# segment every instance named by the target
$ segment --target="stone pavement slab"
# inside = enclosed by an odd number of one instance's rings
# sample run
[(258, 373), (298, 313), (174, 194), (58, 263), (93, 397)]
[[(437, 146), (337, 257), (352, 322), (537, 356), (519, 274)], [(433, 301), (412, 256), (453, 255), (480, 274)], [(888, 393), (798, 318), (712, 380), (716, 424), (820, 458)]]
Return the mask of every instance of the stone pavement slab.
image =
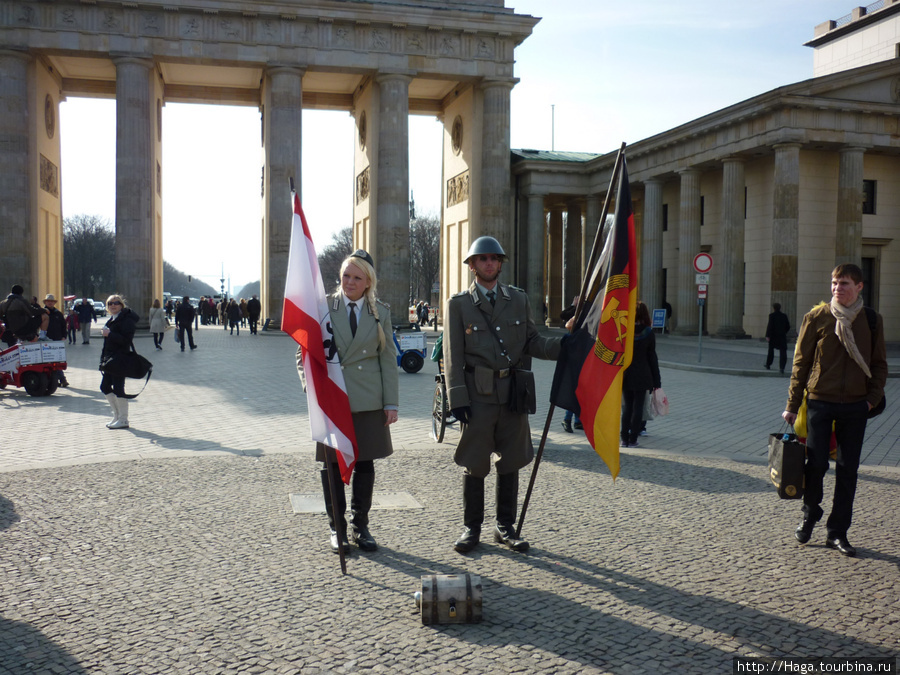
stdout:
[[(854, 560), (826, 548), (821, 526), (807, 547), (798, 547), (791, 534), (799, 519), (799, 503), (779, 500), (765, 477), (765, 437), (779, 426), (787, 380), (663, 368), (663, 384), (673, 404), (670, 416), (652, 421), (639, 449), (623, 449), (621, 474), (615, 482), (581, 435), (564, 433), (555, 414), (523, 533), (533, 544), (528, 555), (516, 554), (488, 541), (467, 557), (451, 550), (461, 528), (461, 470), (452, 463), (454, 427), (441, 445), (428, 439), (434, 364), (418, 375), (401, 374), (401, 419), (393, 429), (395, 454), (376, 463), (378, 492), (410, 494), (423, 509), (372, 511), (372, 530), (381, 547), (375, 554), (351, 553), (346, 577), (328, 548), (323, 514), (293, 512), (288, 495), (318, 493), (318, 478), (289, 338), (280, 335), (230, 336), (218, 328), (202, 328), (195, 353), (175, 352), (170, 337), (155, 354), (150, 339), (137, 340), (137, 348), (154, 362), (153, 378), (132, 409), (130, 431), (107, 431), (108, 406), (97, 390), (99, 343), (70, 349), (70, 389), (40, 400), (7, 388), (0, 396), (0, 675), (34, 672), (87, 673), (690, 673), (731, 672), (733, 656), (894, 656), (900, 655), (900, 560), (898, 442), (889, 402), (897, 401), (896, 380), (888, 381), (888, 411), (874, 421), (867, 438), (851, 540), (860, 551)], [(480, 574), (484, 585), (484, 620), (482, 624), (425, 627), (412, 600), (422, 574)], [(539, 400), (545, 400), (553, 365), (538, 363)], [(536, 445), (548, 408), (543, 401), (532, 423)], [(530, 469), (521, 476), (523, 495)]]

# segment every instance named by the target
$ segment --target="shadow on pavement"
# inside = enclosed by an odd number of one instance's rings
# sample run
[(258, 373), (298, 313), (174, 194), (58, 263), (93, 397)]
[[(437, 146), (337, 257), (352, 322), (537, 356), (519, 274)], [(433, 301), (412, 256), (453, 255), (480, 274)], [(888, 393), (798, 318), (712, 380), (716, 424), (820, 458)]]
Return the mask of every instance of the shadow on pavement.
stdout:
[(77, 659), (44, 636), (41, 632), (26, 623), (14, 621), (0, 617), (0, 635), (4, 636), (0, 644), (0, 674), (17, 675), (21, 673), (43, 672), (50, 673), (65, 673), (69, 675), (79, 675), (88, 673)]
[(0, 530), (7, 529), (20, 520), (20, 516), (16, 513), (15, 506), (12, 501), (0, 495)]
[[(765, 466), (760, 466), (759, 478), (724, 468), (691, 464), (670, 460), (660, 456), (628, 454), (622, 454), (619, 478), (707, 494), (738, 494), (766, 492), (773, 489), (765, 476)], [(546, 451), (542, 463), (547, 462), (609, 477), (609, 472), (601, 458), (592, 451), (554, 449), (551, 453)], [(531, 473), (532, 464), (522, 472), (522, 482), (525, 486)], [(541, 472), (539, 468), (537, 481), (541, 481)]]
[[(139, 429), (132, 428), (126, 430), (135, 436), (147, 440), (151, 445), (171, 450), (185, 451), (201, 453), (213, 451), (230, 453), (239, 456), (261, 456), (265, 454), (263, 450), (253, 451), (246, 451), (226, 446), (218, 442), (207, 439), (200, 441), (171, 436), (163, 436), (152, 432)], [(197, 443), (202, 443), (202, 447), (197, 447)]]

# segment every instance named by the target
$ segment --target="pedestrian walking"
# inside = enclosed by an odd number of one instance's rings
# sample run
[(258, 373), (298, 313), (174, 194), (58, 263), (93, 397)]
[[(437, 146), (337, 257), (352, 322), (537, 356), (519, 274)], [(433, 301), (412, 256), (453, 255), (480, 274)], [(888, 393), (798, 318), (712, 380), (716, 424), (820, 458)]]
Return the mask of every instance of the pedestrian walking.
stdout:
[(642, 301), (636, 304), (632, 361), (623, 374), (622, 394), (623, 402), (620, 433), (622, 445), (626, 447), (638, 447), (637, 439), (643, 427), (644, 404), (649, 390), (661, 388), (661, 378), (656, 350), (655, 337), (648, 308)]
[(153, 335), (155, 348), (162, 351), (162, 343), (164, 338), (168, 320), (167, 320), (165, 311), (161, 306), (159, 299), (154, 299), (152, 306), (149, 311), (150, 330)]
[(779, 349), (779, 368), (781, 373), (784, 374), (787, 360), (787, 336), (790, 329), (790, 323), (787, 315), (782, 312), (780, 303), (773, 303), (773, 311), (769, 316), (766, 332), (766, 339), (768, 343), (768, 351), (766, 361), (764, 367), (769, 370), (774, 360), (774, 350)]
[(183, 353), (185, 350), (185, 332), (186, 332), (189, 345), (191, 350), (197, 349), (193, 338), (193, 325), (195, 314), (193, 306), (190, 303), (188, 296), (184, 296), (175, 313), (176, 327), (178, 331), (178, 340)]

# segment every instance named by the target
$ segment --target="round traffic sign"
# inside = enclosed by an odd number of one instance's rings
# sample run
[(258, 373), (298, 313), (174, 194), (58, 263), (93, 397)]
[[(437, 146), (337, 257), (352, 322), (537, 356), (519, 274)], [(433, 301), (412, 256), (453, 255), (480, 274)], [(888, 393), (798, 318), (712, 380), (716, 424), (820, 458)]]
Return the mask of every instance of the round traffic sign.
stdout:
[(711, 269), (713, 265), (712, 257), (707, 253), (698, 253), (693, 260), (693, 265), (696, 272), (701, 273), (708, 273)]

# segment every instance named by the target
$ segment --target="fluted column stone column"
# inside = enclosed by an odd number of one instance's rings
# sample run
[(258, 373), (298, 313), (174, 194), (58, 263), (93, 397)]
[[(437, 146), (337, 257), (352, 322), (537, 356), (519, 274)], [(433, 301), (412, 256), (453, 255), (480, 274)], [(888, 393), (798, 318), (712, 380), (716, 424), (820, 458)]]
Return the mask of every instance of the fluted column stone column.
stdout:
[(673, 333), (681, 335), (697, 335), (699, 327), (699, 316), (693, 259), (700, 251), (700, 183), (701, 171), (694, 169), (680, 171), (681, 180), (680, 193), (679, 245), (677, 278), (677, 293), (675, 315), (677, 327)]
[(543, 195), (532, 194), (527, 197), (527, 266), (525, 270), (524, 286), (530, 302), (533, 320), (537, 323), (543, 322), (543, 306), (545, 298), (544, 283), (544, 249), (547, 237)]
[[(602, 210), (602, 203), (601, 198), (597, 195), (588, 195), (586, 199), (584, 230), (585, 228), (584, 244), (582, 255), (582, 277), (586, 274), (592, 248), (598, 231), (601, 227), (600, 222), (600, 218)], [(602, 251), (602, 240), (600, 246)]]
[(563, 253), (563, 279), (562, 302), (563, 307), (567, 307), (574, 297), (580, 293), (582, 278), (582, 260), (583, 238), (582, 213), (581, 205), (573, 200), (567, 204), (566, 220)]
[(39, 294), (39, 289), (32, 289), (34, 283), (31, 250), (32, 237), (31, 190), (29, 164), (29, 85), (28, 81), (29, 65), (32, 59), (28, 53), (9, 50), (0, 50), (0, 147), (0, 297), (5, 298), (12, 285), (21, 284), (28, 294)]
[(723, 182), (722, 205), (723, 216), (722, 231), (722, 250), (716, 263), (720, 267), (722, 283), (716, 287), (715, 292), (720, 308), (720, 323), (716, 334), (721, 337), (738, 338), (746, 334), (743, 328), (743, 275), (744, 253), (744, 203), (745, 171), (744, 160), (737, 158), (726, 158), (723, 163)]
[(663, 307), (662, 288), (663, 240), (663, 180), (651, 179), (644, 182), (644, 207), (641, 258), (639, 262), (640, 274), (640, 282), (639, 295), (650, 311)]
[(792, 326), (799, 326), (800, 321), (797, 312), (798, 263), (799, 241), (799, 221), (800, 143), (787, 143), (775, 146), (774, 190), (774, 210), (772, 248), (771, 283), (771, 301), (780, 303)]
[(510, 95), (514, 82), (507, 80), (488, 80), (481, 83), (483, 101), (481, 159), (481, 184), (480, 233), (497, 238), (511, 257), (517, 253), (506, 248), (512, 246), (511, 186), (510, 163)]
[(264, 173), (267, 216), (264, 223), (263, 244), (263, 277), (262, 286), (263, 318), (272, 318), (271, 327), (280, 327), (289, 254), (293, 207), (290, 198), (290, 178), (294, 177), (295, 190), (302, 195), (301, 154), (302, 103), (302, 80), (305, 69), (290, 65), (276, 65), (267, 69), (268, 87), (265, 110), (266, 167)]
[(114, 59), (116, 73), (116, 288), (125, 298), (127, 304), (135, 309), (141, 317), (138, 327), (149, 325), (146, 309), (151, 305), (153, 298), (153, 192), (155, 179), (154, 158), (154, 127), (155, 105), (153, 90), (154, 65), (151, 59), (123, 57)]
[(863, 174), (865, 147), (846, 147), (839, 151), (839, 174), (835, 253), (835, 265), (846, 263), (861, 264), (862, 254), (862, 213), (863, 191)]
[(548, 244), (548, 284), (547, 317), (546, 322), (548, 326), (556, 326), (560, 324), (559, 315), (563, 308), (562, 297), (563, 285), (562, 281), (563, 261), (563, 235), (562, 210), (559, 206), (555, 206), (550, 210)]
[(375, 81), (379, 88), (378, 140), (376, 208), (376, 251), (372, 252), (378, 273), (378, 293), (380, 298), (392, 307), (392, 320), (404, 321), (410, 300), (409, 277), (410, 273), (409, 250), (409, 99), (408, 94), (411, 77), (403, 74), (386, 73), (376, 76)]

